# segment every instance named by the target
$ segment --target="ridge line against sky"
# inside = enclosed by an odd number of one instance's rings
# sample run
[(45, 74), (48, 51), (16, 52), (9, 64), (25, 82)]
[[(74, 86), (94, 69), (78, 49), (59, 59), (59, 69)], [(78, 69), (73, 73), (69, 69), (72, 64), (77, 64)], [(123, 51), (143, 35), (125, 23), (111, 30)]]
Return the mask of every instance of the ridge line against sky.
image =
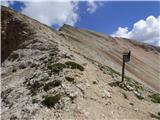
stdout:
[(109, 34), (114, 37), (121, 37), (133, 39), (143, 42), (158, 46), (160, 46), (160, 12), (159, 14), (160, 8), (160, 1), (146, 1), (140, 2), (132, 1), (119, 2), (118, 0), (114, 0), (110, 1), (110, 0), (105, 1), (93, 0), (73, 0), (75, 1), (67, 0), (60, 0), (57, 2), (54, 0), (40, 0), (8, 0), (1, 0), (1, 4), (5, 6), (9, 7), (41, 22), (50, 26), (57, 29), (64, 24), (68, 24), (74, 26), (82, 28), (89, 29), (107, 34)]

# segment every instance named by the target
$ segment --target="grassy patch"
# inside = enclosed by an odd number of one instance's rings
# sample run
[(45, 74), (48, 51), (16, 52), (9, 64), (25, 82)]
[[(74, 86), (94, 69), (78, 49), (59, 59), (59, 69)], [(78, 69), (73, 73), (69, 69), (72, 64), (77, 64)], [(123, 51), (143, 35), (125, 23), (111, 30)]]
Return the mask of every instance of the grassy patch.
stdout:
[(56, 73), (59, 73), (61, 71), (65, 68), (66, 68), (66, 65), (61, 63), (58, 63), (54, 64), (48, 64), (48, 70), (49, 68), (52, 72)]
[(102, 72), (105, 68), (106, 67), (100, 64), (98, 64), (99, 69), (100, 69)]
[(57, 94), (59, 95), (51, 96), (46, 96), (43, 102), (43, 104), (47, 106), (49, 108), (50, 108), (54, 107), (56, 103), (59, 103), (60, 98), (61, 100), (61, 95)]
[(59, 50), (56, 46), (54, 49), (53, 47), (49, 54), (50, 56), (54, 56), (58, 55)]
[(44, 85), (42, 84), (37, 81), (32, 84), (30, 84), (29, 88), (32, 96), (38, 95), (37, 94), (37, 93), (40, 87)]
[(74, 78), (70, 77), (65, 77), (66, 80), (70, 82), (74, 82)]
[(84, 67), (80, 65), (79, 64), (74, 62), (69, 61), (65, 63), (67, 67), (68, 68), (75, 69), (79, 69), (80, 71), (84, 71)]
[(120, 73), (111, 68), (111, 67), (100, 64), (98, 64), (99, 70), (100, 68), (101, 72), (102, 70), (105, 75), (107, 73), (112, 76), (113, 79), (114, 75), (116, 75), (120, 76)]
[(159, 93), (155, 93), (151, 95), (148, 96), (150, 97), (152, 102), (156, 103), (160, 103), (160, 94)]
[(50, 82), (45, 85), (43, 89), (45, 90), (43, 91), (48, 91), (49, 90), (53, 87), (56, 87), (61, 85), (61, 81), (57, 80), (53, 80), (55, 81)]
[(71, 59), (71, 56), (66, 55), (68, 54), (64, 54), (63, 53), (62, 58), (66, 58)]
[(33, 99), (32, 100), (32, 104), (34, 104), (38, 102), (35, 98)]

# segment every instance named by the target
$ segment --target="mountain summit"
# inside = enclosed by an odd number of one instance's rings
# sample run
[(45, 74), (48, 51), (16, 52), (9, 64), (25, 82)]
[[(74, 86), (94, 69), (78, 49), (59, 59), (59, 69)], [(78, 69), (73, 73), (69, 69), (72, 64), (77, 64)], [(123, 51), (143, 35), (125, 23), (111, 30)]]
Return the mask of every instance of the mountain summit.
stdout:
[[(125, 119), (139, 119), (143, 120), (155, 118), (160, 118), (159, 111), (160, 96), (159, 91), (160, 77), (159, 75), (160, 71), (159, 64), (160, 48), (123, 38), (115, 38), (99, 33), (93, 31), (76, 28), (65, 24), (57, 31), (37, 21), (8, 8), (2, 6), (1, 9), (2, 18), (1, 23), (2, 28), (1, 31), (2, 37), (1, 41), (2, 45), (1, 60), (1, 73), (2, 93), (1, 91), (2, 105), (1, 115), (2, 120), (10, 119), (13, 120), (20, 120), (24, 119), (28, 120), (33, 119), (44, 120), (67, 120), (71, 119), (82, 120), (102, 120)], [(122, 53), (128, 49), (132, 51), (131, 60), (130, 62), (126, 64), (126, 74), (124, 83), (120, 83), (121, 79)]]

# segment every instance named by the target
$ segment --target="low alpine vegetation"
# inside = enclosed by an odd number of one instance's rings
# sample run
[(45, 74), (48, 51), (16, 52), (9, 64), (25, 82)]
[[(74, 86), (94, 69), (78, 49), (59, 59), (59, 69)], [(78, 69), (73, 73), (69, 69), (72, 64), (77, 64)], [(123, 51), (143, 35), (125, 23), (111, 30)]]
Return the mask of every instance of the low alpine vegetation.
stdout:
[(66, 80), (70, 82), (74, 82), (74, 78), (70, 77), (65, 77)]
[(32, 98), (32, 104), (34, 104), (38, 102), (38, 100), (34, 98), (33, 100)]
[(60, 74), (58, 73), (63, 70), (65, 67), (66, 69), (66, 65), (61, 63), (58, 63), (54, 64), (50, 64), (48, 65), (48, 69), (49, 69), (54, 73)]
[(53, 88), (54, 87), (60, 86), (61, 85), (61, 81), (59, 80), (55, 80), (51, 82), (50, 82), (45, 85), (43, 89), (45, 90), (43, 91), (47, 91)]
[(43, 102), (41, 102), (49, 108), (51, 108), (55, 106), (55, 104), (59, 103), (60, 98), (61, 100), (61, 96), (62, 95), (58, 94), (54, 96), (50, 95), (52, 96), (46, 96)]
[(84, 71), (84, 67), (80, 65), (79, 64), (74, 62), (69, 61), (65, 63), (67, 67), (68, 68), (75, 69), (79, 69), (80, 71)]
[(38, 95), (37, 94), (37, 93), (41, 86), (42, 88), (43, 84), (38, 82), (38, 81), (34, 82), (33, 84), (29, 84), (29, 88), (32, 96)]
[(156, 103), (160, 103), (160, 94), (159, 93), (155, 93), (151, 95), (148, 96), (150, 97), (152, 102)]
[(59, 49), (57, 47), (53, 47), (55, 48), (52, 48), (49, 55), (51, 56), (55, 56), (58, 55)]

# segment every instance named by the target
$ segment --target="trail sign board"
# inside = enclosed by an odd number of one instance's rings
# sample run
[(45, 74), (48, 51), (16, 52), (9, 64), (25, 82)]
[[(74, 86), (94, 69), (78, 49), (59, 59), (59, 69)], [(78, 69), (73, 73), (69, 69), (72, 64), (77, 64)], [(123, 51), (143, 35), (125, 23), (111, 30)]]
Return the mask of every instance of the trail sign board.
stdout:
[(129, 62), (130, 61), (131, 51), (130, 50), (127, 52), (123, 53), (123, 61), (125, 62)]

